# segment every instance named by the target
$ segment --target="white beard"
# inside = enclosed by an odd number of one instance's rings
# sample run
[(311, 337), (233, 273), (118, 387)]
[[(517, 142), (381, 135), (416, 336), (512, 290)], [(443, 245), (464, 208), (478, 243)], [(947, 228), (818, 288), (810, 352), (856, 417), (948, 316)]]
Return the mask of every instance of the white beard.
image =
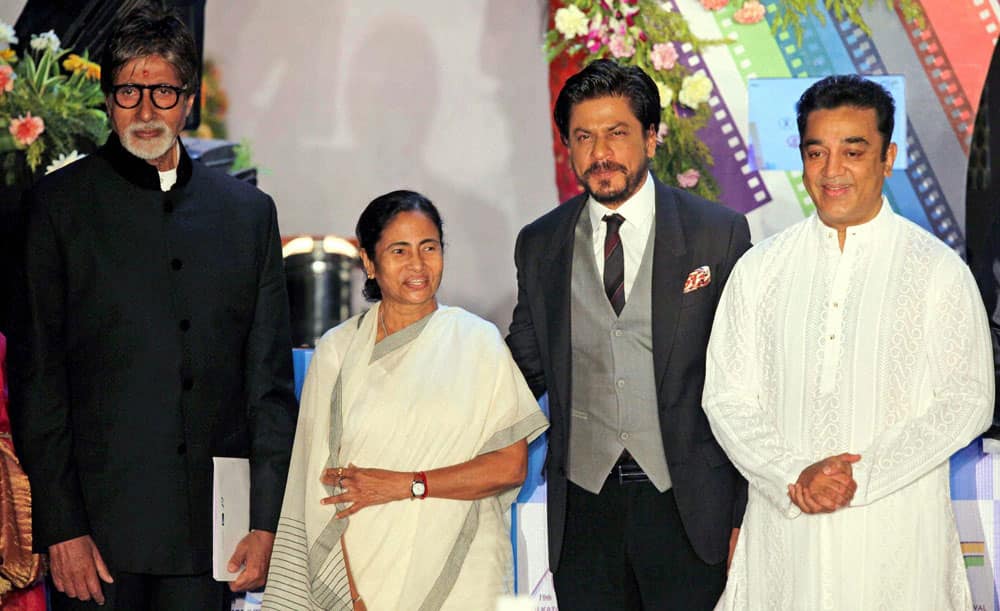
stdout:
[[(130, 153), (144, 160), (152, 160), (161, 158), (170, 151), (176, 140), (176, 136), (163, 121), (155, 120), (147, 123), (134, 123), (128, 126), (121, 139), (123, 147)], [(149, 129), (162, 129), (162, 134), (152, 139), (143, 139), (133, 136), (134, 131), (148, 130)]]

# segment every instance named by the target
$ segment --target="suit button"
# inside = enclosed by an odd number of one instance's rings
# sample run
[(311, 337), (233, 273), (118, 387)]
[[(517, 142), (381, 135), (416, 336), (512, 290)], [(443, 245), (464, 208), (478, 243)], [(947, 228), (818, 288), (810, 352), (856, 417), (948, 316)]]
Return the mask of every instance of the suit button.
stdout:
[(176, 450), (178, 455), (182, 455), (186, 453), (186, 443), (182, 443), (177, 446)]
[(623, 335), (623, 331), (619, 329), (615, 329), (614, 332), (614, 336), (616, 337), (620, 337)]
[(180, 259), (176, 258), (174, 258), (171, 262), (171, 268), (176, 271), (182, 269), (183, 265), (183, 263)]
[(193, 380), (190, 378), (185, 378), (182, 382), (182, 389), (185, 391), (190, 391), (193, 387)]
[(190, 328), (190, 322), (188, 319), (184, 319), (180, 321), (179, 326), (182, 331), (188, 331)]
[(630, 436), (628, 432), (622, 432), (620, 435), (620, 439), (624, 441), (628, 440)]
[(625, 385), (625, 380), (623, 379), (618, 379), (616, 383), (617, 387), (619, 388), (623, 388)]

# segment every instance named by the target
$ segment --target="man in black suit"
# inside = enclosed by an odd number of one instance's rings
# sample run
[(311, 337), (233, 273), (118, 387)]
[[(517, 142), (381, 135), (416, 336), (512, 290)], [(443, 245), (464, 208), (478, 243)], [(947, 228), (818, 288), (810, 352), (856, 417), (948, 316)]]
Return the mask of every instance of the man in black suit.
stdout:
[(568, 609), (711, 609), (723, 590), (727, 557), (732, 550), (745, 507), (746, 485), (715, 441), (701, 407), (706, 347), (716, 305), (731, 268), (750, 244), (746, 219), (724, 207), (660, 183), (649, 173), (649, 159), (654, 155), (660, 110), (657, 87), (642, 70), (599, 59), (566, 81), (553, 114), (584, 192), (523, 228), (517, 242), (518, 297), (508, 338), (513, 355), (537, 397), (548, 391), (551, 423), (547, 464), (549, 554), (559, 606)]
[(113, 134), (96, 153), (43, 179), (26, 197), (29, 218), (25, 238), (24, 295), (11, 352), (14, 432), (32, 488), (35, 547), (50, 554), (54, 609), (192, 609), (222, 609), (226, 587), (212, 579), (212, 456), (250, 458), (250, 531), (230, 560), (230, 571), (243, 570), (230, 587), (235, 591), (260, 587), (265, 579), (286, 477), (296, 417), (287, 300), (275, 206), (269, 197), (247, 184), (191, 161), (178, 137), (197, 92), (198, 59), (192, 37), (180, 20), (155, 8), (141, 8), (125, 16), (112, 33), (102, 65), (102, 78)]

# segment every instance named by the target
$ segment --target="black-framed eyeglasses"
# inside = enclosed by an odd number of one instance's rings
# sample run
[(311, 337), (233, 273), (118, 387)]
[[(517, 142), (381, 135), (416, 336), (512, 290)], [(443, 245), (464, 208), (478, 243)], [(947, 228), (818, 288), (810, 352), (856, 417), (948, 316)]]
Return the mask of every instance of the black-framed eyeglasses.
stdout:
[(185, 88), (164, 84), (145, 85), (129, 83), (112, 86), (111, 90), (113, 99), (118, 106), (124, 109), (131, 109), (137, 107), (142, 101), (144, 91), (149, 90), (152, 103), (157, 109), (168, 110), (177, 105), (182, 94), (186, 93)]

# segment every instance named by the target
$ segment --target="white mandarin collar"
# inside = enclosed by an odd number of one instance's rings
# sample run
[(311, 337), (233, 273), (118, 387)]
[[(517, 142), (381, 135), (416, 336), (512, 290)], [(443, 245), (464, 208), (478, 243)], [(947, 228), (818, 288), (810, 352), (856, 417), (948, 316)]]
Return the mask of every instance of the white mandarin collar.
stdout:
[(655, 213), (655, 188), (651, 174), (647, 174), (646, 180), (637, 192), (616, 209), (612, 210), (596, 201), (592, 196), (588, 198), (588, 208), (593, 232), (596, 233), (601, 230), (604, 224), (603, 217), (609, 214), (617, 213), (625, 218), (625, 224), (630, 224), (640, 228), (644, 227), (648, 228)]
[[(886, 196), (883, 193), (880, 209), (876, 216), (868, 222), (848, 227), (846, 231), (845, 247), (852, 243), (867, 243), (882, 237), (885, 231), (890, 227), (895, 214)], [(820, 218), (818, 212), (814, 212), (813, 221), (816, 232), (823, 243), (828, 243), (839, 250), (839, 242), (837, 236), (837, 230), (824, 224)]]

